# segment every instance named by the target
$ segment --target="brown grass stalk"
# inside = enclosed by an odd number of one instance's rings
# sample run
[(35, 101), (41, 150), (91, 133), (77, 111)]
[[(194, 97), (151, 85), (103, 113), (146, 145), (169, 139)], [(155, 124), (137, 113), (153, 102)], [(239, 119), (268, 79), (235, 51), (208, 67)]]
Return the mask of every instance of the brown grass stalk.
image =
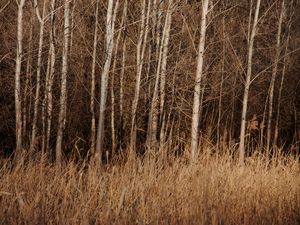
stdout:
[(100, 168), (91, 167), (85, 164), (68, 163), (60, 169), (45, 160), (42, 162), (26, 161), (20, 166), (14, 165), (9, 161), (2, 161), (0, 173), (0, 212), (1, 224), (300, 224), (300, 175), (299, 161), (295, 157), (278, 154), (270, 162), (262, 155), (254, 155), (247, 158), (243, 167), (238, 164), (231, 154), (227, 153), (220, 155), (203, 152), (193, 164), (188, 163), (188, 156), (180, 158), (164, 159), (148, 156), (143, 159), (134, 158), (120, 165), (104, 165)]

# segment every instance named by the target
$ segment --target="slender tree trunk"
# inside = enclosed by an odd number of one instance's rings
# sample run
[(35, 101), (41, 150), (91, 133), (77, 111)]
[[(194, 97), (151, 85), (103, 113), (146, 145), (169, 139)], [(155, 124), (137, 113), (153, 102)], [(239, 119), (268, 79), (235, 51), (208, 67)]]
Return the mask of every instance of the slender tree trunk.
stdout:
[(157, 134), (158, 120), (159, 110), (158, 105), (159, 107), (159, 83), (160, 85), (160, 95), (161, 99), (160, 104), (161, 116), (160, 121), (162, 121), (164, 117), (163, 116), (163, 111), (165, 99), (165, 95), (166, 73), (167, 60), (168, 52), (168, 46), (170, 37), (170, 33), (172, 14), (172, 9), (171, 9), (173, 1), (170, 0), (165, 21), (162, 37), (161, 44), (159, 52), (159, 56), (156, 74), (156, 78), (152, 101), (151, 108), (149, 115), (148, 130), (148, 139), (147, 141), (150, 148), (156, 147), (157, 137), (156, 139)]
[(165, 27), (166, 25), (166, 31), (165, 29), (166, 34), (163, 45), (164, 45), (164, 47), (162, 59), (161, 80), (160, 85), (160, 96), (161, 100), (160, 105), (160, 120), (161, 128), (160, 135), (160, 139), (161, 147), (165, 140), (165, 132), (164, 128), (166, 124), (165, 103), (165, 95), (166, 77), (167, 63), (167, 59), (169, 51), (169, 45), (170, 35), (172, 20), (172, 13), (175, 6), (173, 6), (173, 0), (170, 0), (166, 18), (166, 22)]
[(23, 9), (25, 2), (25, 0), (20, 0), (20, 2), (17, 1), (18, 7), (17, 38), (17, 49), (16, 58), (15, 79), (15, 102), (16, 124), (16, 153), (20, 155), (22, 148), (22, 107), (21, 86), (20, 78), (21, 74), (21, 67), (23, 55), (23, 24)]
[(67, 83), (68, 61), (69, 44), (70, 28), (70, 2), (69, 0), (65, 0), (64, 9), (64, 43), (62, 61), (61, 83), (60, 107), (59, 112), (58, 127), (56, 143), (56, 163), (60, 166), (62, 162), (62, 148), (63, 132), (65, 125), (66, 119), (67, 97)]
[[(123, 140), (124, 118), (123, 105), (124, 105), (123, 101), (124, 97), (124, 76), (125, 72), (126, 56), (126, 40), (127, 42), (126, 33), (126, 29), (124, 26), (124, 35), (122, 51), (122, 67), (120, 77), (120, 104), (120, 125), (119, 130), (120, 128), (119, 142), (120, 150), (122, 150), (122, 144), (124, 140)], [(127, 16), (127, 0), (125, 2), (124, 8), (125, 6), (126, 10), (126, 12), (125, 19)]]
[(30, 24), (29, 39), (28, 55), (26, 69), (26, 77), (25, 86), (24, 95), (23, 118), (23, 130), (22, 134), (23, 136), (23, 140), (25, 140), (27, 135), (27, 126), (28, 118), (27, 114), (30, 113), (30, 107), (28, 111), (27, 108), (28, 102), (28, 98), (31, 98), (30, 92), (31, 89), (30, 82), (32, 74), (32, 59), (33, 39), (33, 15), (30, 20)]
[[(284, 55), (282, 72), (280, 86), (278, 96), (278, 100), (276, 117), (275, 126), (275, 132), (273, 145), (277, 145), (278, 143), (279, 122), (280, 116), (280, 112), (281, 100), (284, 83), (285, 76), (286, 72), (287, 60), (290, 36), (291, 22), (291, 20), (290, 20), (288, 25), (286, 41), (285, 46), (285, 50)], [(292, 3), (291, 4), (292, 6)]]
[(99, 0), (96, 1), (95, 18), (96, 18), (95, 25), (94, 37), (93, 50), (92, 66), (91, 79), (91, 92), (90, 107), (92, 119), (91, 120), (91, 154), (94, 155), (96, 139), (96, 128), (95, 109), (95, 89), (96, 81), (95, 77), (96, 61), (97, 48), (98, 38), (98, 26), (99, 20), (98, 16), (99, 12)]
[(30, 147), (30, 151), (32, 152), (37, 142), (36, 139), (37, 128), (38, 112), (38, 107), (40, 98), (41, 74), (42, 55), (43, 45), (44, 33), (45, 13), (46, 1), (44, 0), (43, 7), (42, 18), (40, 15), (38, 7), (37, 0), (34, 1), (35, 5), (36, 12), (40, 25), (40, 31), (38, 52), (37, 67), (36, 86), (36, 90), (34, 104), (34, 112), (32, 124), (32, 131)]
[(119, 3), (119, 0), (114, 5), (114, 1), (112, 0), (108, 0), (108, 4), (106, 24), (106, 47), (105, 62), (101, 78), (101, 96), (99, 113), (99, 117), (97, 135), (96, 145), (95, 160), (100, 163), (101, 163), (101, 158), (103, 151), (104, 129), (104, 121), (106, 106), (107, 95), (108, 77), (112, 58), (113, 52), (113, 46), (114, 42), (113, 35), (114, 37), (115, 19)]
[(122, 67), (120, 77), (120, 114), (119, 133), (119, 146), (121, 151), (122, 149), (123, 138), (124, 120), (123, 104), (124, 92), (124, 76), (125, 72), (126, 56), (126, 22), (127, 14), (128, 2), (129, 1), (125, 0), (124, 6), (124, 10), (123, 8), (125, 14), (124, 17), (125, 19), (123, 27), (123, 33), (124, 37), (123, 38), (122, 57)]
[(175, 100), (175, 96), (176, 78), (176, 74), (178, 66), (178, 60), (180, 59), (180, 55), (182, 46), (182, 41), (180, 41), (178, 53), (177, 51), (177, 58), (174, 71), (173, 70), (172, 85), (172, 93), (171, 102), (169, 106), (170, 107), (169, 110), (167, 118), (165, 124), (165, 126), (162, 126), (160, 136), (160, 147), (161, 149), (167, 140), (167, 134), (169, 134), (169, 137), (172, 138), (172, 134), (174, 122), (174, 115), (171, 123), (171, 118), (173, 110), (173, 108)]
[(47, 90), (49, 83), (50, 68), (51, 62), (51, 55), (49, 51), (48, 54), (47, 68), (46, 73), (46, 80), (45, 84), (46, 84), (44, 91), (44, 97), (42, 103), (42, 155), (44, 155), (46, 148), (46, 128), (47, 124), (46, 117), (47, 117), (46, 112), (47, 114), (46, 106), (48, 101), (47, 96)]
[(281, 40), (281, 36), (283, 17), (285, 9), (285, 1), (283, 0), (282, 1), (281, 11), (278, 24), (277, 40), (276, 43), (276, 47), (275, 60), (272, 72), (272, 76), (270, 86), (269, 105), (268, 117), (267, 130), (267, 144), (266, 148), (267, 150), (267, 154), (269, 153), (271, 141), (271, 135), (273, 111), (273, 110), (274, 89), (276, 77), (278, 69), (278, 65), (280, 58)]
[(142, 72), (144, 60), (144, 56), (147, 40), (148, 35), (149, 19), (150, 10), (151, 2), (150, 0), (148, 1), (148, 5), (147, 16), (145, 15), (146, 13), (146, 0), (143, 0), (142, 3), (141, 20), (141, 24), (139, 37), (137, 47), (137, 68), (136, 81), (135, 92), (133, 101), (132, 106), (131, 119), (132, 117), (131, 124), (130, 146), (130, 150), (132, 153), (135, 149), (136, 129), (136, 114), (138, 103), (140, 91), (141, 79)]
[(52, 113), (53, 103), (52, 90), (54, 79), (56, 55), (55, 50), (55, 16), (56, 0), (52, 0), (51, 3), (50, 24), (50, 46), (49, 51), (51, 64), (50, 62), (50, 69), (48, 79), (46, 82), (47, 98), (47, 105), (46, 109), (47, 113), (47, 119), (46, 138), (46, 144), (45, 151), (48, 152), (49, 150), (49, 145), (51, 133)]
[(241, 124), (240, 133), (239, 154), (239, 160), (242, 165), (244, 163), (245, 151), (245, 143), (246, 123), (246, 119), (248, 102), (249, 90), (251, 81), (252, 67), (253, 47), (257, 29), (258, 19), (260, 7), (261, 0), (257, 0), (257, 3), (255, 13), (251, 35), (249, 42), (248, 57), (247, 70), (245, 87), (244, 91), (243, 104), (242, 111)]
[[(111, 87), (111, 128), (112, 148), (112, 154), (113, 156), (117, 145), (116, 137), (115, 120), (115, 102), (114, 83), (115, 75), (117, 62), (117, 58), (119, 46), (119, 44), (121, 37), (123, 29), (120, 29), (116, 40), (114, 55), (113, 66), (112, 70)], [(127, 2), (125, 2), (123, 9), (122, 17), (120, 27), (122, 28), (124, 25), (126, 19), (127, 13)]]
[[(224, 79), (225, 55), (225, 42), (223, 41), (222, 57), (221, 68), (221, 73), (220, 90), (219, 96), (218, 109), (218, 114), (217, 131), (217, 140), (218, 146), (220, 149), (220, 128), (222, 113), (222, 104), (223, 86)], [(222, 21), (222, 26), (223, 40), (225, 40), (225, 19), (223, 16)]]
[(261, 123), (260, 124), (260, 146), (263, 147), (264, 145), (264, 140), (265, 136), (264, 135), (265, 123), (267, 111), (268, 100), (269, 98), (269, 92), (270, 94), (269, 89), (268, 91), (265, 102), (264, 107), (264, 109)]
[(69, 43), (70, 41), (69, 50), (70, 48), (69, 53), (69, 55), (72, 56), (73, 43), (74, 31), (74, 23), (75, 25), (74, 13), (76, 4), (76, 0), (70, 0), (71, 5), (70, 16), (70, 39)]
[(198, 152), (198, 135), (199, 117), (200, 107), (199, 109), (200, 103), (200, 102), (201, 81), (203, 76), (203, 63), (205, 47), (206, 28), (206, 24), (208, 11), (209, 0), (204, 0), (202, 4), (201, 26), (200, 37), (198, 52), (197, 67), (195, 84), (194, 93), (193, 109), (192, 122), (191, 135), (192, 139), (191, 144), (191, 155), (192, 161), (196, 156)]

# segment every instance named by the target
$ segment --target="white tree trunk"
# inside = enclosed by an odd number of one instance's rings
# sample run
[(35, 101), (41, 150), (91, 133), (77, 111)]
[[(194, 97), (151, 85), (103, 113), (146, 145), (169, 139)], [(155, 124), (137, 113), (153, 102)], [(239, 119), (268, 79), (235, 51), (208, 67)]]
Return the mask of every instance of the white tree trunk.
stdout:
[[(223, 41), (222, 46), (222, 54), (221, 71), (221, 75), (220, 88), (219, 97), (218, 110), (218, 114), (217, 131), (217, 140), (218, 146), (220, 149), (220, 128), (222, 116), (222, 104), (223, 86), (224, 79), (225, 55), (225, 41)], [(222, 26), (223, 40), (225, 40), (225, 19), (223, 16), (222, 21)]]
[(159, 51), (158, 63), (157, 67), (155, 84), (152, 101), (151, 108), (149, 115), (148, 130), (148, 138), (147, 142), (149, 147), (152, 148), (156, 145), (157, 139), (156, 139), (158, 123), (159, 107), (158, 109), (159, 103), (159, 84), (160, 86), (160, 107), (161, 115), (160, 119), (161, 123), (163, 119), (163, 111), (165, 99), (165, 95), (166, 73), (167, 60), (168, 52), (168, 47), (170, 36), (171, 23), (172, 15), (172, 6), (173, 2), (174, 1), (170, 0), (165, 21), (162, 37), (161, 44)]
[(104, 67), (102, 72), (101, 79), (101, 96), (99, 113), (99, 117), (97, 135), (96, 145), (95, 160), (100, 163), (101, 163), (101, 158), (103, 151), (104, 129), (104, 120), (106, 107), (107, 93), (108, 82), (108, 78), (113, 52), (113, 44), (114, 42), (113, 35), (114, 37), (115, 19), (119, 3), (119, 0), (117, 0), (117, 1), (114, 7), (114, 2), (113, 0), (109, 0), (108, 3), (107, 15), (106, 24), (106, 50)]
[(47, 114), (46, 106), (48, 101), (47, 96), (47, 91), (49, 83), (50, 68), (51, 62), (51, 55), (49, 50), (48, 55), (47, 68), (46, 73), (44, 95), (44, 97), (42, 101), (42, 150), (42, 155), (44, 155), (46, 147), (46, 129), (47, 125), (46, 116), (47, 118), (46, 112)]
[(50, 31), (50, 46), (49, 51), (51, 64), (50, 62), (50, 68), (48, 80), (46, 81), (47, 99), (47, 111), (47, 122), (46, 135), (46, 139), (45, 150), (49, 152), (49, 145), (51, 132), (52, 114), (53, 103), (52, 90), (54, 79), (56, 55), (55, 50), (55, 16), (56, 0), (52, 0), (51, 3), (50, 25), (51, 26)]
[(198, 152), (198, 135), (199, 119), (200, 107), (199, 109), (200, 103), (201, 82), (203, 75), (203, 63), (205, 47), (206, 29), (207, 23), (207, 19), (209, 0), (204, 0), (202, 4), (201, 26), (200, 37), (199, 45), (198, 48), (198, 52), (197, 67), (195, 84), (194, 93), (193, 109), (191, 135), (192, 138), (191, 143), (191, 155), (192, 161), (196, 156)]
[(68, 61), (69, 44), (70, 28), (70, 2), (69, 0), (65, 0), (64, 9), (64, 43), (62, 61), (61, 83), (60, 107), (59, 112), (58, 127), (56, 143), (56, 163), (61, 166), (62, 158), (62, 145), (63, 135), (64, 125), (66, 121), (67, 96), (67, 83)]
[(95, 18), (96, 18), (95, 25), (94, 37), (92, 63), (91, 82), (91, 92), (90, 107), (92, 119), (91, 120), (91, 154), (94, 155), (96, 139), (96, 128), (95, 109), (95, 84), (96, 86), (95, 78), (96, 58), (97, 51), (98, 35), (98, 26), (99, 20), (98, 16), (99, 6), (99, 0), (96, 1)]
[(244, 163), (245, 151), (245, 145), (246, 119), (248, 102), (249, 90), (251, 81), (252, 67), (253, 47), (257, 29), (258, 19), (260, 7), (261, 0), (257, 0), (257, 3), (255, 13), (252, 30), (251, 31), (251, 36), (249, 41), (248, 58), (247, 68), (246, 81), (244, 91), (243, 104), (242, 111), (241, 124), (240, 133), (239, 154), (239, 160), (242, 165)]
[(22, 148), (22, 106), (21, 87), (20, 78), (21, 72), (21, 68), (23, 53), (23, 46), (22, 48), (23, 40), (23, 9), (25, 2), (25, 0), (21, 0), (20, 2), (17, 1), (18, 6), (18, 10), (17, 31), (17, 47), (16, 58), (15, 79), (15, 102), (16, 124), (16, 153), (20, 155)]
[[(125, 26), (126, 22), (125, 20), (124, 22), (123, 30), (124, 40), (123, 38), (122, 56), (122, 67), (120, 77), (120, 125), (119, 130), (120, 128), (119, 142), (120, 150), (122, 150), (123, 134), (124, 118), (123, 105), (124, 89), (123, 91), (124, 81), (125, 68), (126, 60), (126, 30)], [(124, 13), (125, 13), (124, 17), (125, 19), (126, 20), (127, 16), (127, 12), (128, 2), (129, 1), (125, 0), (124, 7)]]
[(40, 97), (40, 87), (41, 71), (42, 55), (43, 45), (44, 33), (45, 13), (46, 1), (44, 0), (43, 7), (42, 18), (40, 15), (38, 7), (37, 0), (34, 1), (37, 16), (40, 24), (40, 31), (38, 53), (36, 79), (36, 90), (34, 104), (34, 112), (32, 124), (32, 132), (30, 146), (30, 151), (32, 152), (37, 142), (36, 140), (38, 113), (38, 108)]
[(285, 46), (285, 50), (284, 55), (282, 72), (280, 86), (278, 96), (278, 100), (276, 117), (275, 126), (275, 132), (273, 145), (277, 145), (278, 138), (279, 134), (278, 135), (279, 129), (279, 124), (280, 112), (281, 100), (284, 83), (285, 76), (286, 72), (287, 60), (288, 56), (288, 52), (290, 37), (291, 21), (292, 20), (289, 20), (286, 40)]
[(141, 19), (141, 26), (137, 47), (137, 68), (136, 81), (135, 92), (133, 101), (132, 106), (131, 119), (132, 117), (131, 124), (130, 146), (130, 151), (134, 151), (135, 149), (136, 127), (136, 113), (138, 104), (140, 89), (141, 82), (142, 68), (143, 70), (144, 56), (145, 51), (148, 35), (148, 31), (149, 23), (151, 0), (148, 1), (148, 5), (147, 16), (145, 16), (146, 12), (146, 2), (147, 1), (143, 0), (142, 4)]
[(267, 130), (267, 144), (266, 148), (267, 150), (267, 154), (269, 153), (271, 140), (271, 135), (273, 111), (273, 110), (274, 89), (276, 77), (278, 69), (278, 64), (280, 59), (281, 41), (281, 36), (283, 17), (285, 9), (285, 4), (284, 0), (282, 2), (281, 9), (281, 11), (278, 24), (278, 28), (276, 46), (275, 61), (273, 66), (272, 75), (270, 86), (269, 103), (268, 117)]
[(33, 39), (33, 18), (31, 18), (30, 21), (29, 41), (28, 54), (26, 69), (26, 77), (24, 93), (24, 97), (23, 115), (23, 129), (22, 133), (23, 137), (23, 140), (25, 140), (27, 136), (27, 123), (29, 116), (27, 118), (27, 114), (30, 114), (30, 107), (28, 111), (27, 109), (28, 101), (28, 97), (30, 100), (31, 96), (31, 88), (30, 83), (31, 85), (32, 68), (31, 70), (32, 64), (32, 59)]
[(167, 59), (169, 51), (169, 45), (170, 35), (172, 20), (172, 13), (174, 9), (175, 6), (173, 6), (173, 0), (169, 0), (169, 5), (167, 13), (165, 25), (166, 27), (165, 31), (166, 33), (165, 38), (163, 44), (163, 50), (161, 74), (160, 80), (161, 78), (160, 87), (160, 122), (161, 126), (160, 137), (160, 146), (164, 145), (165, 139), (165, 127), (166, 123), (165, 118), (166, 120), (165, 107), (165, 93), (166, 79), (167, 63)]
[[(115, 47), (113, 64), (112, 69), (111, 88), (111, 128), (112, 148), (112, 155), (113, 157), (116, 147), (116, 142), (117, 142), (116, 138), (115, 119), (115, 102), (114, 83), (115, 75), (116, 71), (116, 67), (118, 59), (117, 56), (118, 54), (119, 44), (121, 37), (123, 29), (120, 29), (117, 37)], [(122, 17), (120, 27), (123, 28), (126, 19), (127, 13), (127, 2), (125, 2), (123, 9)]]

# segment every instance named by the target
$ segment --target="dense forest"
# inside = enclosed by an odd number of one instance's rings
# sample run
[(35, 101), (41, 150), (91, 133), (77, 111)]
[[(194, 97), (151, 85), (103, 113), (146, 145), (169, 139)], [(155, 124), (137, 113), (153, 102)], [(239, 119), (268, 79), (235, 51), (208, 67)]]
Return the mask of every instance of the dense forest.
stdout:
[(300, 25), (300, 0), (4, 0), (0, 1), (0, 224), (182, 224), (287, 225), (300, 225)]
[(26, 150), (46, 152), (59, 159), (74, 154), (81, 159), (91, 155), (112, 155), (131, 151), (139, 153), (167, 146), (174, 150), (171, 154), (179, 154), (186, 149), (195, 155), (203, 142), (209, 142), (213, 145), (239, 146), (240, 152), (250, 146), (257, 146), (267, 151), (275, 146), (288, 148), (299, 142), (300, 128), (300, 51), (300, 6), (299, 1), (261, 1), (247, 0), (243, 1), (149, 0), (134, 1), (128, 0), (95, 1), (23, 0), (15, 2), (2, 0), (0, 6), (0, 40), (0, 100), (0, 143), (1, 153), (5, 155)]

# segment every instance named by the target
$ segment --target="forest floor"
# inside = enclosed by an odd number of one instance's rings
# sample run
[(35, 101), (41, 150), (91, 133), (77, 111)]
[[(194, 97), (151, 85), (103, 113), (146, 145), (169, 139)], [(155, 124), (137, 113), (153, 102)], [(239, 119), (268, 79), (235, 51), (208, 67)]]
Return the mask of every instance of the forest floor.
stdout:
[(244, 166), (239, 165), (231, 153), (216, 154), (204, 151), (194, 163), (189, 163), (188, 156), (173, 158), (164, 157), (161, 153), (143, 158), (129, 157), (128, 160), (99, 167), (91, 167), (87, 164), (70, 162), (60, 168), (42, 160), (24, 158), (22, 163), (15, 163), (12, 167), (12, 162), (7, 160), (1, 162), (0, 177), (0, 224), (169, 224), (300, 224), (300, 166), (298, 157), (278, 154), (270, 160), (260, 154), (255, 154), (247, 158)]

